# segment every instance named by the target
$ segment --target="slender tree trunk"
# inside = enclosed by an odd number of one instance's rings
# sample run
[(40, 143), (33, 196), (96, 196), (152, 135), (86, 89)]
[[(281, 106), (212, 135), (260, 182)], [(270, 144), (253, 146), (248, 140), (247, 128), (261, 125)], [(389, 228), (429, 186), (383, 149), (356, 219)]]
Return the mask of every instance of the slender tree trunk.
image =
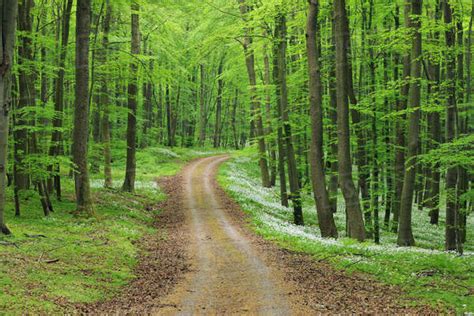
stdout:
[[(137, 121), (136, 117), (137, 113), (137, 105), (138, 89), (137, 85), (138, 77), (138, 63), (134, 58), (130, 65), (130, 75), (128, 87), (128, 107), (129, 111), (127, 129), (127, 157), (125, 179), (122, 188), (123, 191), (134, 192), (135, 188), (136, 164), (136, 129)], [(134, 0), (131, 7), (132, 11), (131, 20), (131, 53), (133, 57), (140, 54), (139, 17), (138, 12), (140, 9), (139, 4)]]
[[(176, 99), (175, 108), (174, 110), (171, 106), (170, 111), (170, 133), (169, 146), (172, 147), (176, 146), (176, 142), (175, 138), (176, 134), (178, 119), (178, 115), (180, 100), (181, 88), (178, 84), (178, 86), (176, 94)], [(171, 104), (171, 96), (170, 98), (170, 106)]]
[[(352, 61), (348, 58), (347, 66), (351, 75), (347, 76), (348, 84), (347, 83), (349, 100), (352, 106), (351, 113), (352, 123), (355, 130), (357, 141), (357, 149), (355, 152), (355, 160), (357, 165), (358, 183), (358, 187), (360, 191), (362, 212), (364, 216), (366, 228), (367, 237), (372, 238), (372, 218), (370, 208), (370, 197), (369, 190), (370, 184), (369, 180), (370, 176), (369, 157), (367, 153), (367, 142), (368, 136), (366, 132), (366, 127), (368, 122), (366, 122), (365, 115), (356, 109), (357, 103), (357, 99), (354, 92), (352, 74)], [(367, 34), (370, 29), (370, 20), (367, 19), (367, 11), (366, 6), (363, 6), (361, 17), (362, 28), (361, 33), (362, 54), (367, 54), (366, 50)], [(359, 88), (359, 97), (363, 90), (363, 86), (365, 77), (363, 74), (366, 70), (365, 63), (360, 63)], [(350, 30), (348, 23), (344, 23), (345, 28), (343, 34), (346, 36), (347, 48), (348, 53), (351, 54)], [(369, 0), (369, 6), (373, 7), (373, 2)], [(372, 60), (369, 55), (369, 62)]]
[[(109, 94), (108, 83), (108, 75), (103, 72), (101, 80), (101, 90), (100, 101), (103, 112), (101, 124), (101, 129), (103, 146), (104, 162), (104, 187), (108, 188), (112, 187), (111, 150), (110, 114)], [(109, 45), (109, 37), (112, 9), (110, 5), (110, 0), (106, 0), (106, 12), (103, 24), (103, 35), (102, 44), (104, 52), (102, 53), (103, 65), (107, 65), (107, 52)]]
[(165, 90), (166, 113), (167, 119), (167, 133), (168, 145), (169, 147), (173, 147), (172, 129), (172, 123), (173, 125), (172, 118), (173, 114), (172, 113), (172, 109), (170, 93), (170, 88), (169, 84), (167, 84)]
[[(446, 134), (446, 142), (452, 142), (456, 137), (456, 114), (457, 109), (456, 90), (456, 59), (453, 53), (455, 48), (455, 28), (453, 24), (452, 9), (448, 0), (443, 0), (444, 16), (444, 21), (447, 28), (445, 32), (446, 45), (448, 49), (448, 53), (446, 59), (446, 69), (447, 93)], [(459, 236), (459, 214), (458, 205), (456, 197), (456, 189), (458, 181), (458, 169), (455, 165), (448, 168), (446, 175), (446, 189), (447, 193), (446, 204), (446, 229), (445, 250), (456, 250), (462, 253), (462, 245)]]
[[(394, 178), (395, 194), (393, 201), (392, 212), (393, 212), (392, 231), (397, 232), (398, 230), (399, 216), (405, 171), (405, 156), (406, 138), (405, 134), (406, 126), (406, 116), (404, 113), (396, 120), (395, 135), (396, 140), (394, 166), (395, 176)], [(410, 86), (409, 81), (411, 70), (411, 53), (407, 51), (403, 57), (403, 70), (402, 77), (403, 83), (401, 87), (400, 96), (396, 103), (396, 111), (401, 112), (406, 110), (408, 102), (408, 95)], [(406, 2), (404, 7), (405, 17), (405, 26), (410, 28), (410, 6), (409, 2)]]
[(271, 91), (270, 87), (271, 83), (270, 62), (267, 50), (267, 46), (265, 44), (264, 49), (264, 80), (266, 100), (265, 102), (266, 118), (266, 129), (265, 134), (270, 135), (270, 139), (268, 143), (270, 174), (270, 185), (275, 187), (277, 175), (277, 164), (276, 143), (274, 139), (273, 133), (272, 122), (271, 99)]
[(416, 160), (419, 150), (420, 116), (421, 94), (421, 58), (422, 50), (421, 23), (420, 19), (422, 11), (422, 0), (405, 0), (411, 5), (410, 26), (413, 30), (412, 37), (411, 66), (410, 80), (411, 79), (409, 94), (408, 106), (412, 111), (409, 116), (407, 156), (401, 200), (399, 220), (398, 237), (397, 242), (399, 246), (413, 246), (415, 242), (412, 231), (412, 210), (416, 176)]
[[(329, 131), (331, 163), (330, 162), (331, 174), (328, 190), (330, 196), (331, 206), (334, 213), (337, 211), (338, 203), (338, 163), (337, 158), (338, 154), (337, 127), (337, 102), (336, 79), (335, 49), (335, 42), (334, 31), (331, 34), (331, 66), (329, 76), (329, 94), (330, 100), (329, 115), (331, 123), (331, 127)], [(332, 27), (334, 27), (334, 19), (331, 18)]]
[[(270, 178), (267, 159), (265, 139), (261, 109), (260, 99), (257, 92), (256, 87), (257, 85), (255, 69), (255, 60), (254, 51), (252, 47), (252, 39), (249, 35), (249, 30), (246, 28), (243, 46), (244, 49), (246, 65), (248, 74), (250, 87), (249, 87), (251, 99), (252, 119), (251, 121), (254, 122), (255, 130), (255, 135), (258, 141), (259, 160), (260, 170), (261, 170), (262, 184), (265, 187), (270, 187)], [(243, 19), (247, 19), (248, 8), (244, 0), (238, 0), (240, 5), (240, 11)]]
[(93, 209), (90, 191), (89, 173), (87, 160), (89, 127), (89, 48), (90, 25), (91, 5), (91, 0), (78, 0), (77, 4), (76, 19), (76, 74), (75, 97), (74, 127), (73, 134), (73, 143), (72, 147), (73, 161), (76, 167), (75, 174), (75, 187), (76, 195), (77, 213), (89, 216), (93, 215)]
[(346, 203), (346, 207), (348, 230), (348, 236), (363, 242), (365, 238), (365, 231), (358, 193), (352, 178), (352, 163), (350, 149), (349, 109), (348, 102), (348, 76), (352, 76), (352, 74), (347, 66), (348, 62), (348, 44), (349, 34), (344, 34), (348, 29), (348, 21), (345, 4), (345, 0), (334, 0), (334, 18), (335, 20), (334, 29), (336, 48), (336, 69), (337, 91), (337, 103), (338, 115), (337, 119), (338, 133), (338, 156), (339, 184)]
[(236, 123), (237, 111), (238, 101), (239, 91), (240, 90), (236, 89), (234, 100), (232, 108), (231, 124), (233, 137), (234, 143), (234, 147), (237, 151), (239, 148), (239, 143), (237, 129)]
[(309, 3), (309, 11), (307, 19), (307, 26), (306, 30), (309, 79), (310, 111), (312, 131), (312, 135), (310, 151), (311, 179), (318, 215), (318, 222), (321, 232), (322, 237), (332, 237), (337, 238), (338, 235), (334, 219), (328, 192), (326, 188), (326, 181), (324, 169), (323, 134), (322, 88), (320, 64), (320, 36), (318, 19), (319, 3), (317, 0), (311, 0)]
[(20, 216), (20, 209), (19, 196), (23, 190), (29, 189), (30, 179), (28, 172), (28, 167), (25, 162), (25, 159), (31, 151), (29, 147), (29, 132), (28, 134), (29, 125), (28, 116), (24, 110), (27, 107), (34, 107), (36, 102), (35, 97), (35, 72), (32, 68), (33, 56), (33, 50), (32, 39), (30, 35), (32, 31), (32, 16), (31, 11), (34, 4), (32, 0), (25, 0), (19, 3), (18, 10), (18, 29), (21, 33), (18, 50), (19, 78), (18, 93), (19, 93), (17, 105), (15, 108), (14, 118), (15, 128), (13, 133), (14, 137), (14, 166), (13, 170), (16, 205), (16, 215)]
[(9, 121), (9, 114), (11, 103), (11, 70), (14, 53), (14, 48), (18, 2), (17, 0), (0, 0), (0, 17), (4, 17), (0, 21), (0, 35), (2, 40), (0, 42), (0, 234), (9, 234), (11, 233), (6, 224), (4, 216), (5, 212), (5, 201), (6, 181), (8, 149)]
[[(457, 210), (459, 219), (458, 224), (458, 244), (462, 244), (466, 238), (467, 210), (467, 205), (466, 201), (463, 201), (461, 197), (469, 190), (468, 175), (468, 170), (460, 165), (458, 168), (458, 182), (456, 194), (457, 202)], [(462, 18), (458, 17), (457, 22), (457, 43), (458, 47), (457, 66), (457, 96), (461, 103), (464, 103), (465, 99), (464, 60), (464, 39)], [(467, 126), (468, 128), (467, 119), (468, 114), (464, 107), (456, 112), (458, 133), (456, 134), (459, 136), (467, 133)]]
[(277, 137), (278, 159), (278, 167), (280, 190), (280, 201), (283, 206), (288, 207), (289, 205), (287, 189), (287, 185), (285, 165), (285, 160), (287, 155), (283, 137), (283, 129), (281, 119), (282, 115), (281, 102), (280, 81), (279, 77), (280, 69), (279, 71), (278, 50), (278, 45), (274, 44), (273, 61), (273, 79), (275, 87), (276, 103), (276, 116), (278, 124), (277, 129)]
[(199, 105), (200, 103), (200, 109), (199, 113), (200, 113), (199, 136), (199, 142), (200, 146), (203, 146), (205, 142), (206, 138), (207, 118), (207, 114), (205, 96), (205, 66), (204, 64), (200, 64), (200, 100)]
[[(439, 219), (439, 205), (440, 183), (441, 176), (440, 171), (440, 164), (436, 163), (432, 168), (431, 173), (431, 177), (427, 179), (428, 185), (428, 193), (426, 199), (426, 205), (429, 209), (430, 223), (434, 225), (438, 225)], [(428, 122), (430, 137), (430, 149), (437, 148), (441, 142), (441, 128), (440, 113), (437, 111), (428, 114)], [(437, 60), (430, 63), (430, 78), (431, 82), (429, 86), (429, 93), (434, 99), (434, 103), (439, 104), (440, 84), (440, 64)], [(435, 17), (436, 21), (439, 21), (441, 17), (441, 5), (439, 0), (438, 0), (436, 10)], [(440, 34), (437, 30), (434, 35), (434, 42), (440, 44), (439, 41)]]
[(374, 96), (372, 101), (373, 103), (372, 131), (372, 166), (371, 195), (371, 206), (373, 214), (373, 227), (369, 228), (373, 231), (374, 242), (378, 244), (380, 241), (380, 233), (379, 210), (379, 197), (380, 193), (379, 191), (380, 171), (378, 149), (378, 131), (377, 126), (378, 114), (377, 101), (375, 97), (376, 86), (375, 69), (375, 65), (373, 53), (372, 48), (370, 51), (371, 61), (370, 65), (371, 71), (371, 83), (372, 87), (371, 89)]
[[(392, 153), (392, 139), (391, 134), (393, 127), (392, 123), (388, 123), (385, 127), (385, 144), (386, 148), (385, 155), (386, 153), (385, 162), (385, 176), (386, 182), (385, 199), (384, 208), (385, 206), (384, 222), (384, 226), (387, 231), (390, 224), (391, 210), (394, 196), (393, 191), (393, 176), (392, 159), (391, 161)], [(389, 81), (389, 66), (390, 54), (384, 54), (384, 86), (387, 90)], [(384, 107), (393, 111), (393, 107), (390, 102), (388, 97), (384, 97)], [(397, 64), (395, 64), (393, 68), (393, 81), (396, 82), (398, 81), (398, 75)], [(396, 61), (397, 57), (392, 60)]]
[(225, 57), (223, 56), (219, 64), (218, 71), (218, 86), (216, 102), (215, 126), (214, 135), (214, 148), (216, 148), (220, 147), (221, 139), (221, 134), (220, 134), (222, 127), (222, 97), (224, 85), (224, 81), (222, 77), (224, 63), (224, 59)]
[(288, 177), (290, 188), (290, 195), (289, 197), (292, 202), (294, 211), (294, 223), (297, 225), (304, 225), (301, 196), (297, 165), (293, 144), (291, 127), (289, 115), (288, 102), (288, 97), (286, 77), (286, 56), (287, 34), (286, 20), (285, 15), (281, 14), (277, 16), (275, 37), (278, 41), (278, 70), (280, 99), (281, 117), (283, 125), (283, 129), (288, 171)]
[[(63, 133), (62, 133), (64, 109), (64, 92), (65, 70), (65, 66), (67, 54), (67, 48), (69, 37), (70, 19), (73, 0), (67, 0), (64, 4), (63, 8), (61, 40), (60, 50), (59, 67), (57, 77), (55, 81), (54, 104), (55, 115), (52, 122), (53, 128), (51, 143), (49, 151), (49, 155), (55, 158), (63, 154)], [(61, 188), (60, 167), (60, 163), (54, 163), (49, 169), (53, 172), (54, 188), (56, 192), (56, 196), (58, 200), (61, 200)]]

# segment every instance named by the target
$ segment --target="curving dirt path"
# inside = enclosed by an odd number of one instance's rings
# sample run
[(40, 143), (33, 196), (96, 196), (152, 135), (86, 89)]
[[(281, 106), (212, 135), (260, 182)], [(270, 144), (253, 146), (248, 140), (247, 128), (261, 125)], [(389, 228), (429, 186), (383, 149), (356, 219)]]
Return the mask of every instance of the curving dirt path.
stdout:
[(206, 158), (195, 162), (188, 166), (182, 174), (185, 192), (183, 201), (187, 218), (189, 222), (192, 238), (190, 242), (191, 267), (192, 273), (177, 287), (173, 293), (160, 302), (165, 307), (159, 310), (159, 314), (194, 314), (198, 313), (215, 314), (232, 314), (253, 313), (273, 315), (286, 315), (294, 313), (288, 295), (292, 290), (278, 271), (267, 265), (261, 258), (258, 250), (241, 230), (226, 214), (226, 205), (221, 203), (219, 194), (214, 184), (214, 175), (218, 165), (228, 158), (224, 156)]
[(248, 220), (238, 205), (229, 198), (216, 182), (216, 173), (219, 166), (228, 156), (218, 156), (196, 160), (187, 165), (179, 175), (160, 180), (160, 185), (167, 194), (169, 199), (157, 206), (161, 211), (156, 219), (157, 235), (148, 236), (139, 244), (142, 251), (135, 273), (137, 277), (118, 295), (104, 302), (76, 306), (75, 311), (81, 314), (153, 315), (299, 315), (342, 314), (412, 314), (435, 315), (447, 310), (424, 306), (413, 307), (408, 300), (400, 300), (403, 296), (400, 288), (380, 284), (366, 275), (337, 270), (323, 260), (316, 260), (308, 255), (281, 249), (273, 243), (255, 235), (247, 226)]

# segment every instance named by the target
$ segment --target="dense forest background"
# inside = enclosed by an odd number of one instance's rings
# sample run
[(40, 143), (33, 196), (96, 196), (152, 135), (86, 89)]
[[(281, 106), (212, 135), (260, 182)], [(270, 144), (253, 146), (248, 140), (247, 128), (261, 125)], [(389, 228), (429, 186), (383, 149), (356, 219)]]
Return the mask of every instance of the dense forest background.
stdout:
[[(93, 216), (95, 211), (90, 192), (90, 174), (103, 174), (105, 187), (112, 187), (118, 179), (124, 191), (134, 192), (136, 172), (136, 152), (159, 144), (171, 147), (209, 147), (233, 149), (256, 146), (262, 186), (279, 188), (281, 204), (294, 208), (294, 223), (304, 225), (304, 217), (302, 196), (314, 194), (322, 237), (348, 236), (360, 240), (372, 239), (378, 244), (381, 230), (396, 232), (399, 246), (413, 246), (412, 212), (424, 212), (423, 222), (445, 226), (445, 249), (462, 253), (473, 199), (472, 182), (474, 150), (472, 128), (472, 35), (474, 2), (463, 0), (416, 0), (398, 1), (376, 0), (293, 1), (279, 0), (140, 1), (110, 0), (20, 0), (15, 21), (16, 1), (3, 0), (3, 33), (4, 38), (2, 73), (1, 180), (0, 225), (4, 234), (11, 233), (5, 220), (5, 190), (13, 189), (15, 214), (22, 217), (22, 204), (25, 199), (40, 199), (45, 217), (54, 210), (55, 203), (63, 198), (62, 185), (64, 178), (75, 177), (76, 216)], [(117, 155), (128, 157), (121, 178), (113, 180), (111, 166)], [(346, 218), (345, 232), (336, 228), (334, 217), (338, 205), (343, 205)], [(16, 24), (16, 47), (11, 46), (14, 28)]]

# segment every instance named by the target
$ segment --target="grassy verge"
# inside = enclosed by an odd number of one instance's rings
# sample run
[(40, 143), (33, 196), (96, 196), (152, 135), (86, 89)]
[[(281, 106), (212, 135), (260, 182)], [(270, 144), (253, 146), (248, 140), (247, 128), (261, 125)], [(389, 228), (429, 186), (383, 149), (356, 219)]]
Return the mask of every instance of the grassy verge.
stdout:
[(187, 149), (148, 148), (137, 153), (137, 188), (135, 194), (122, 193), (119, 189), (123, 178), (125, 161), (122, 157), (125, 149), (120, 146), (113, 151), (114, 189), (106, 190), (101, 187), (101, 174), (92, 174), (92, 187), (96, 213), (96, 217), (89, 219), (77, 218), (71, 215), (71, 211), (75, 209), (73, 181), (64, 174), (63, 181), (64, 198), (61, 202), (53, 200), (55, 212), (46, 219), (42, 214), (42, 210), (37, 196), (32, 191), (29, 197), (22, 200), (22, 215), (18, 218), (13, 216), (12, 192), (8, 190), (7, 207), (7, 222), (14, 235), (0, 238), (0, 311), (10, 314), (41, 314), (60, 313), (65, 311), (65, 306), (75, 303), (97, 302), (113, 295), (133, 278), (133, 268), (137, 264), (138, 252), (137, 242), (145, 235), (156, 233), (152, 225), (154, 215), (159, 211), (154, 206), (166, 197), (155, 184), (155, 177), (174, 175), (188, 161), (197, 157), (212, 154), (212, 152)]
[[(469, 232), (465, 255), (461, 257), (454, 254), (442, 252), (444, 232), (443, 217), (440, 227), (430, 225), (426, 209), (414, 214), (414, 234), (417, 241), (417, 247), (409, 248), (399, 248), (395, 246), (396, 235), (386, 230), (382, 231), (381, 246), (368, 241), (361, 244), (345, 237), (335, 240), (320, 238), (314, 204), (308, 188), (303, 189), (308, 193), (304, 195), (305, 227), (298, 227), (292, 224), (292, 210), (281, 206), (279, 202), (279, 188), (265, 189), (260, 184), (257, 158), (252, 149), (235, 154), (233, 159), (226, 164), (219, 170), (219, 182), (225, 189), (242, 207), (250, 215), (252, 228), (266, 239), (273, 240), (283, 247), (293, 250), (310, 254), (319, 259), (325, 259), (337, 268), (345, 270), (349, 273), (356, 271), (370, 274), (376, 279), (385, 283), (400, 286), (414, 303), (426, 303), (454, 308), (459, 312), (474, 312), (474, 231)], [(344, 206), (339, 198), (339, 207), (336, 216), (336, 223), (342, 236), (344, 229)], [(474, 227), (474, 218), (470, 215), (468, 227)]]

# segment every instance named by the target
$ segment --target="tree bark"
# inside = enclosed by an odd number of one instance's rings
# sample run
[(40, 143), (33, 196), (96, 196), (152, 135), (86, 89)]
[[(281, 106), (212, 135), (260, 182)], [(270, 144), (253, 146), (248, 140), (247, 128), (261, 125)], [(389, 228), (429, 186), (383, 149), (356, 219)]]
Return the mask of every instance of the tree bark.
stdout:
[(268, 49), (267, 45), (264, 45), (264, 76), (265, 94), (266, 98), (265, 102), (266, 118), (266, 129), (265, 134), (270, 136), (271, 139), (268, 142), (269, 161), (270, 173), (270, 184), (272, 187), (276, 185), (277, 171), (277, 164), (276, 143), (273, 135), (272, 120), (271, 95), (271, 90), (270, 86), (271, 84), (270, 61), (268, 53)]
[(11, 103), (11, 70), (14, 53), (14, 48), (18, 2), (17, 0), (0, 0), (0, 35), (1, 39), (0, 44), (0, 234), (9, 234), (11, 233), (6, 224), (4, 216), (5, 210), (5, 198), (7, 165), (8, 149), (9, 121), (9, 114)]
[[(25, 0), (19, 3), (18, 12), (18, 30), (22, 32), (19, 38), (18, 57), (19, 71), (18, 102), (14, 112), (15, 123), (14, 136), (14, 182), (16, 194), (20, 194), (21, 191), (29, 189), (30, 179), (27, 166), (24, 161), (30, 151), (28, 130), (29, 126), (28, 116), (23, 110), (27, 107), (33, 107), (35, 104), (35, 72), (31, 65), (33, 58), (33, 50), (32, 39), (30, 35), (32, 31), (32, 16), (31, 11), (34, 4), (32, 0)], [(20, 214), (19, 202), (16, 214)]]
[[(137, 113), (137, 103), (138, 89), (137, 85), (138, 77), (138, 63), (136, 57), (131, 57), (133, 58), (130, 65), (130, 75), (128, 87), (128, 107), (129, 111), (128, 115), (127, 132), (127, 157), (125, 179), (122, 188), (123, 191), (134, 192), (135, 188), (136, 164), (136, 129), (137, 121), (136, 117)], [(139, 4), (135, 1), (133, 1), (131, 7), (132, 11), (131, 18), (131, 52), (132, 56), (140, 54), (139, 17), (138, 12), (140, 9)]]
[(285, 164), (286, 150), (283, 138), (283, 129), (281, 121), (282, 113), (280, 103), (281, 95), (279, 85), (279, 75), (278, 52), (278, 45), (274, 45), (273, 72), (273, 76), (276, 93), (276, 117), (278, 118), (277, 135), (278, 162), (278, 167), (280, 190), (280, 201), (283, 206), (288, 207), (289, 205), (287, 189), (286, 173)]
[[(104, 162), (104, 188), (111, 188), (112, 186), (111, 151), (110, 113), (108, 81), (108, 75), (104, 72), (101, 76), (101, 94), (99, 99), (103, 113), (101, 123), (101, 129), (103, 146)], [(110, 4), (110, 0), (106, 0), (106, 12), (103, 23), (103, 35), (102, 44), (103, 48), (102, 59), (103, 65), (107, 65), (107, 52), (109, 45), (109, 36), (112, 11)]]
[[(468, 170), (460, 165), (458, 168), (458, 182), (456, 194), (457, 202), (457, 210), (459, 219), (458, 224), (458, 236), (459, 241), (458, 244), (462, 244), (466, 238), (467, 211), (467, 202), (462, 200), (462, 196), (469, 190)], [(464, 103), (465, 98), (464, 62), (464, 36), (462, 18), (458, 17), (456, 22), (457, 26), (457, 43), (458, 47), (457, 66), (457, 96), (461, 103)], [(464, 107), (456, 112), (458, 133), (456, 134), (459, 136), (467, 133), (468, 123), (468, 112)]]
[[(447, 28), (445, 34), (446, 45), (448, 50), (446, 60), (446, 73), (447, 95), (446, 124), (446, 142), (452, 142), (456, 137), (457, 110), (456, 73), (456, 59), (453, 53), (455, 48), (455, 28), (452, 16), (453, 15), (451, 6), (448, 0), (443, 0), (444, 16), (444, 21)], [(450, 166), (447, 171), (446, 176), (446, 190), (447, 194), (446, 203), (446, 216), (445, 247), (446, 250), (456, 250), (462, 254), (462, 243), (460, 242), (459, 219), (459, 213), (456, 193), (456, 189), (458, 181), (458, 168), (455, 166)]]
[[(261, 109), (260, 99), (258, 95), (256, 87), (257, 85), (255, 69), (255, 60), (254, 51), (252, 47), (252, 38), (248, 35), (249, 31), (246, 27), (243, 46), (244, 50), (246, 66), (250, 85), (249, 89), (250, 91), (252, 115), (252, 122), (254, 122), (255, 136), (258, 142), (259, 162), (262, 180), (262, 185), (265, 187), (270, 187), (270, 178), (267, 159), (265, 137)], [(244, 0), (239, 0), (241, 16), (245, 20), (248, 13), (248, 8)]]
[(406, 0), (411, 6), (411, 13), (409, 16), (409, 22), (412, 33), (411, 68), (410, 77), (411, 81), (410, 85), (408, 105), (411, 111), (409, 118), (407, 155), (406, 160), (403, 186), (400, 207), (398, 234), (397, 244), (400, 246), (413, 246), (415, 242), (412, 231), (412, 210), (416, 176), (416, 158), (418, 154), (419, 146), (420, 121), (421, 91), (421, 70), (422, 38), (420, 29), (421, 27), (422, 0)]
[(93, 215), (93, 208), (90, 190), (89, 173), (87, 160), (89, 128), (89, 42), (90, 28), (91, 0), (78, 0), (76, 14), (76, 73), (74, 124), (72, 149), (73, 159), (75, 166), (75, 184), (77, 213), (87, 216)]
[(334, 0), (334, 17), (335, 21), (334, 25), (334, 29), (336, 48), (336, 69), (337, 91), (337, 103), (338, 115), (337, 119), (338, 133), (338, 157), (339, 185), (343, 194), (346, 203), (347, 223), (348, 236), (362, 242), (365, 238), (365, 231), (358, 193), (352, 178), (352, 163), (350, 149), (349, 109), (348, 100), (348, 76), (352, 76), (347, 66), (349, 57), (347, 49), (349, 34), (345, 34), (348, 29), (348, 22), (345, 4), (345, 0)]
[(224, 85), (224, 81), (222, 77), (224, 62), (224, 56), (222, 56), (221, 60), (218, 67), (218, 75), (217, 73), (218, 81), (218, 86), (216, 102), (215, 124), (214, 129), (214, 148), (219, 148), (221, 144), (221, 140), (222, 120), (222, 97)]
[(237, 151), (239, 148), (239, 141), (238, 136), (236, 123), (237, 109), (238, 103), (239, 91), (240, 90), (236, 89), (234, 100), (232, 106), (231, 126), (232, 130), (233, 137), (234, 143), (234, 147)]
[[(396, 144), (395, 148), (394, 169), (395, 174), (394, 179), (394, 185), (395, 189), (392, 207), (393, 216), (392, 225), (392, 232), (398, 232), (399, 215), (405, 171), (405, 156), (406, 136), (405, 132), (406, 126), (406, 115), (404, 114), (397, 118), (395, 132)], [(408, 95), (410, 86), (409, 84), (409, 80), (411, 69), (411, 65), (410, 52), (407, 51), (403, 56), (403, 70), (402, 77), (403, 83), (400, 89), (400, 97), (396, 103), (396, 111), (401, 112), (406, 110), (408, 101)], [(404, 7), (405, 23), (405, 27), (410, 27), (410, 7), (409, 2), (406, 2)]]
[(321, 232), (322, 237), (338, 237), (328, 192), (326, 186), (326, 181), (324, 167), (323, 135), (322, 89), (320, 63), (320, 38), (318, 18), (319, 5), (319, 1), (315, 0), (309, 0), (309, 11), (307, 19), (306, 37), (307, 47), (309, 78), (310, 111), (312, 132), (311, 133), (310, 155), (311, 175), (311, 179), (318, 216), (318, 222)]
[[(436, 163), (432, 168), (431, 172), (431, 176), (428, 180), (428, 190), (426, 198), (426, 205), (429, 209), (430, 223), (434, 225), (438, 225), (439, 219), (439, 205), (440, 183), (441, 176), (440, 171), (440, 164)], [(437, 148), (441, 142), (441, 128), (440, 113), (437, 111), (428, 114), (428, 122), (430, 138), (430, 142), (429, 145), (430, 149)], [(437, 105), (440, 102), (438, 101), (440, 90), (439, 86), (440, 84), (440, 64), (437, 60), (430, 63), (430, 78), (431, 82), (429, 86), (429, 94), (433, 96)], [(437, 4), (435, 16), (436, 21), (439, 21), (441, 16), (441, 2), (437, 0)], [(438, 43), (440, 35), (439, 31), (436, 31), (433, 37), (436, 43)]]
[[(330, 179), (328, 189), (333, 213), (337, 212), (338, 202), (338, 164), (337, 157), (338, 153), (337, 128), (337, 102), (336, 79), (336, 65), (334, 61), (335, 59), (335, 38), (332, 32), (331, 39), (331, 65), (329, 79), (329, 94), (330, 100), (329, 115), (331, 123), (331, 127), (329, 131), (331, 159), (330, 167), (331, 171)], [(332, 17), (331, 20), (332, 25), (334, 24), (334, 20)]]
[(304, 225), (300, 187), (298, 173), (297, 165), (293, 143), (291, 127), (289, 115), (288, 102), (288, 96), (286, 76), (286, 57), (287, 35), (286, 18), (283, 14), (279, 14), (276, 19), (276, 31), (275, 37), (278, 42), (278, 52), (277, 56), (278, 60), (278, 81), (280, 96), (281, 117), (283, 125), (283, 133), (285, 145), (288, 171), (288, 177), (290, 188), (290, 195), (289, 197), (293, 204), (294, 222), (297, 225)]
[[(63, 133), (62, 133), (64, 109), (64, 91), (65, 69), (65, 65), (67, 54), (67, 48), (69, 36), (70, 20), (73, 0), (68, 0), (64, 4), (63, 8), (62, 25), (60, 52), (58, 73), (55, 82), (54, 107), (55, 113), (52, 123), (53, 129), (49, 154), (51, 157), (56, 158), (63, 154)], [(49, 169), (53, 172), (54, 188), (56, 192), (56, 196), (58, 200), (61, 200), (61, 188), (60, 167), (60, 163), (54, 163)]]

